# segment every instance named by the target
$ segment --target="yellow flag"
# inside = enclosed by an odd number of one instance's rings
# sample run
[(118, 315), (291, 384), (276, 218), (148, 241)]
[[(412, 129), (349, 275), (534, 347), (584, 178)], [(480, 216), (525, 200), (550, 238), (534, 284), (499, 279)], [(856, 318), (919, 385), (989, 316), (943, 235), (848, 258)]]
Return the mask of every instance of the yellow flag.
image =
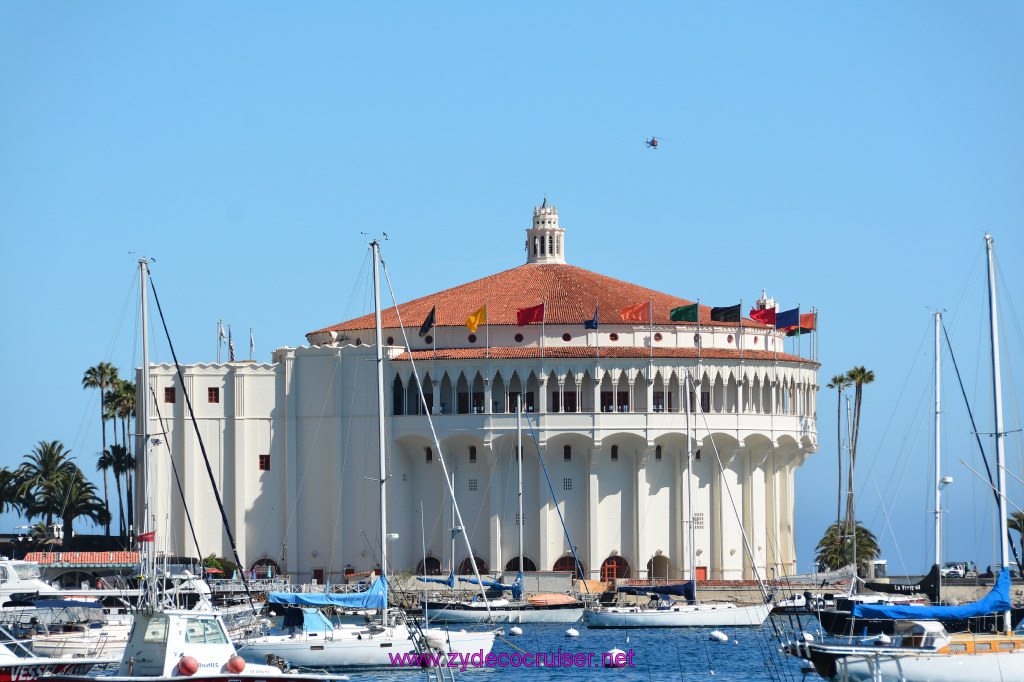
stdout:
[(486, 323), (486, 305), (485, 305), (470, 315), (466, 321), (466, 325), (470, 331), (475, 333), (480, 324)]

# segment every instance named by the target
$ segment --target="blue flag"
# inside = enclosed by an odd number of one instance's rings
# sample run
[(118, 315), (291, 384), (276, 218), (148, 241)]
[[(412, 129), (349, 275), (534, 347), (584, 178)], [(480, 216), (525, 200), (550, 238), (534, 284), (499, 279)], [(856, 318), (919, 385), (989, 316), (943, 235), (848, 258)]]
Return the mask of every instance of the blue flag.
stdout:
[(775, 327), (778, 329), (783, 329), (788, 327), (799, 326), (800, 322), (799, 308), (795, 308), (790, 310), (777, 313), (776, 318)]
[(585, 329), (591, 329), (598, 330), (598, 309), (599, 308), (595, 307), (595, 311), (593, 319), (585, 321)]

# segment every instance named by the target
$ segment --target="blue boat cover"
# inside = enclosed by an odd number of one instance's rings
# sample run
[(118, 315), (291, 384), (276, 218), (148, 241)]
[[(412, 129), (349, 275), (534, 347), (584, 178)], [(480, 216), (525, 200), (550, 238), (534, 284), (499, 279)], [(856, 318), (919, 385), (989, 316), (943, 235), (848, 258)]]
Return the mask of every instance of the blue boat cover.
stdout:
[(979, 601), (957, 606), (933, 606), (858, 604), (853, 607), (852, 615), (857, 618), (881, 619), (934, 620), (949, 620), (981, 616), (1011, 609), (1010, 592), (1011, 581), (1008, 567), (1004, 567), (998, 577), (991, 591)]
[(478, 581), (474, 578), (466, 578), (460, 577), (459, 581), (475, 584), (480, 584), (485, 587), (507, 591), (511, 591), (513, 599), (517, 601), (521, 599), (524, 591), (523, 584), (523, 575), (520, 571), (511, 585), (504, 584), (496, 581), (484, 580)]
[(641, 586), (637, 585), (619, 587), (617, 591), (629, 594), (654, 594), (675, 596), (684, 598), (690, 603), (694, 603), (696, 599), (695, 586), (692, 580), (682, 584)]
[(268, 596), (268, 601), (272, 603), (302, 606), (331, 606), (355, 609), (379, 609), (384, 608), (387, 602), (387, 582), (385, 576), (380, 576), (363, 592), (350, 593), (308, 594), (271, 592)]
[(454, 588), (454, 583), (455, 581), (453, 573), (450, 573), (448, 577), (446, 578), (421, 577), (417, 576), (417, 579), (424, 582), (434, 582), (446, 585), (450, 588)]

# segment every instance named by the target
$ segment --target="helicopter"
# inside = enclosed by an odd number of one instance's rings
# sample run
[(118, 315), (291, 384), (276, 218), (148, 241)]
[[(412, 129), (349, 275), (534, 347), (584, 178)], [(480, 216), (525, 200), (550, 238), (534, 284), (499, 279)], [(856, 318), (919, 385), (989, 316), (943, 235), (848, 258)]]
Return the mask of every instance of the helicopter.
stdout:
[(653, 136), (645, 140), (645, 145), (646, 143), (647, 148), (656, 149), (658, 148), (659, 140)]

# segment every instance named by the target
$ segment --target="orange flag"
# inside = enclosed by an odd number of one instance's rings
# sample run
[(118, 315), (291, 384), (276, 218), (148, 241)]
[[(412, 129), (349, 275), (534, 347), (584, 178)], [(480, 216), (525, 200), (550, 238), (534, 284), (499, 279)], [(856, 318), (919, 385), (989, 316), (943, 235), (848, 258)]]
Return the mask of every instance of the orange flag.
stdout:
[(621, 310), (621, 317), (623, 321), (642, 322), (649, 322), (649, 312), (650, 304), (647, 302), (642, 303), (627, 307)]
[(486, 310), (486, 305), (485, 305), (470, 315), (466, 321), (466, 325), (470, 331), (475, 333), (479, 325), (486, 323), (487, 319)]

